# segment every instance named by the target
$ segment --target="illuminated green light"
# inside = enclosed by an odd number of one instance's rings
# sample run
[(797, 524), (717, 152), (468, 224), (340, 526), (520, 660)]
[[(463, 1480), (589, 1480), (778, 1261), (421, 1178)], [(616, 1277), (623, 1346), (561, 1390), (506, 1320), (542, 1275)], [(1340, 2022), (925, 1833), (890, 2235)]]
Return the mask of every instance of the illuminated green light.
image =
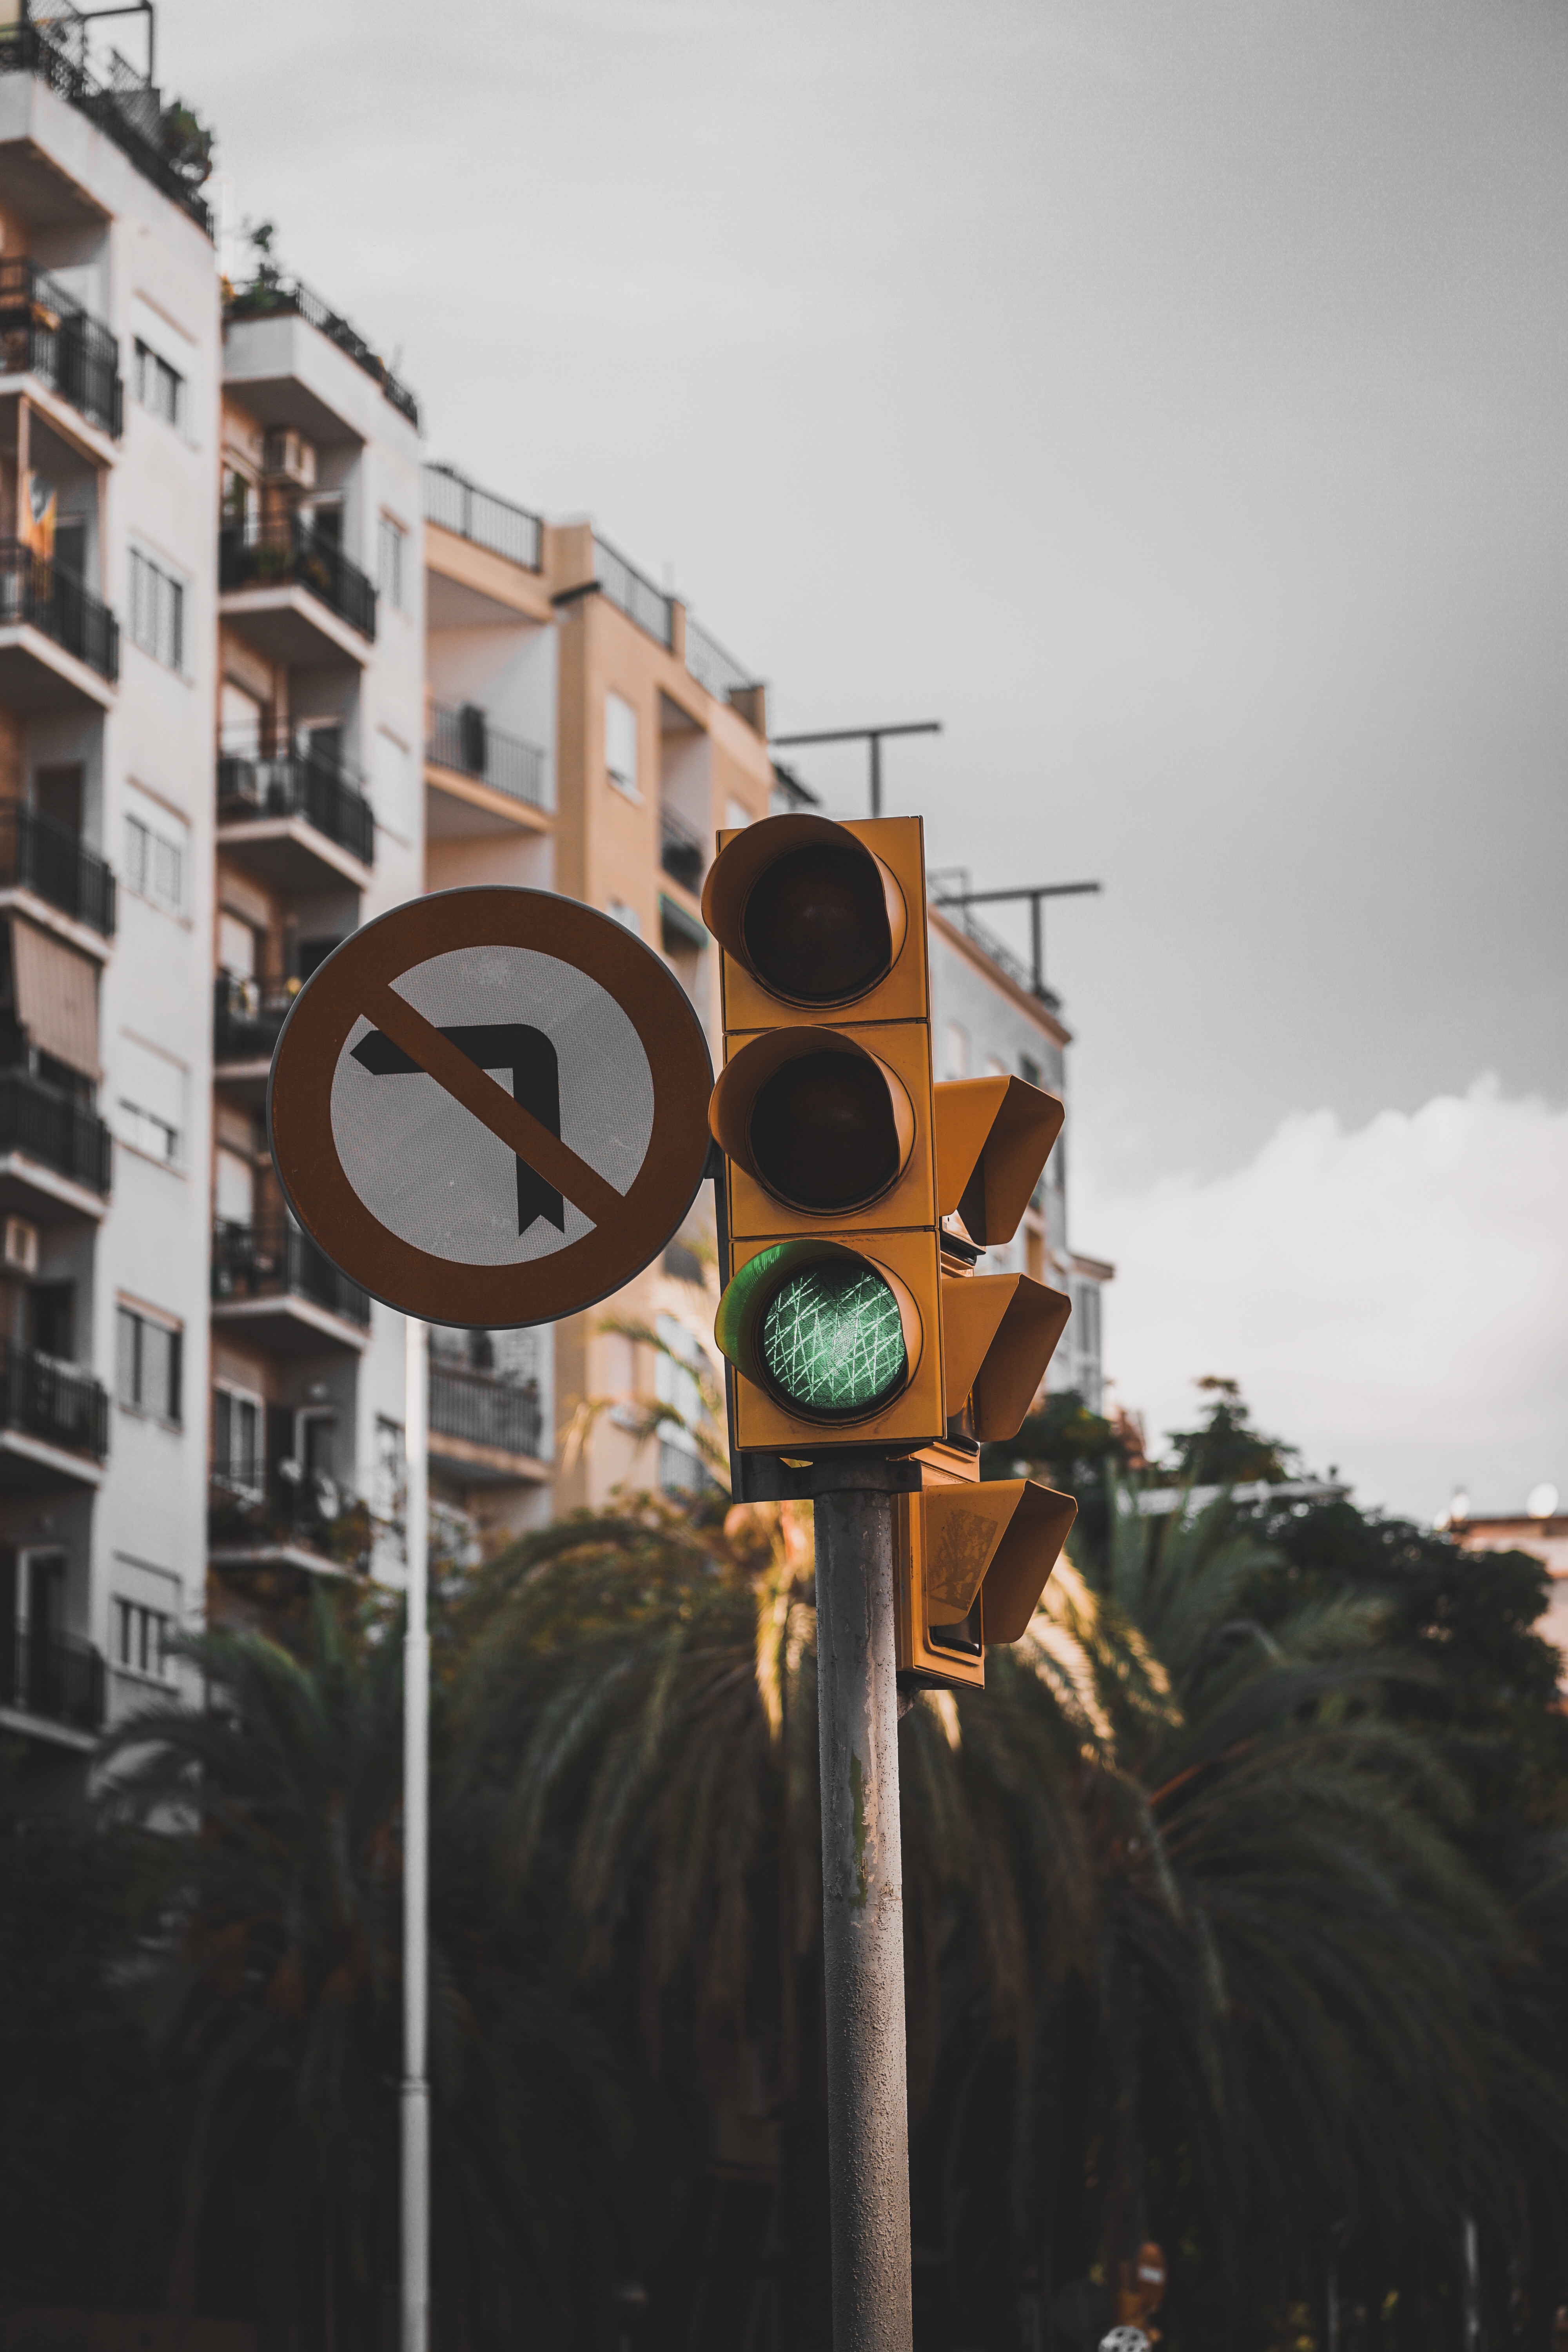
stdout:
[(830, 1259), (810, 1265), (785, 1278), (763, 1313), (759, 1353), (769, 1378), (784, 1399), (810, 1412), (839, 1414), (866, 1412), (897, 1391), (907, 1378), (908, 1360), (901, 1314), (890, 1286), (872, 1266), (849, 1259)]

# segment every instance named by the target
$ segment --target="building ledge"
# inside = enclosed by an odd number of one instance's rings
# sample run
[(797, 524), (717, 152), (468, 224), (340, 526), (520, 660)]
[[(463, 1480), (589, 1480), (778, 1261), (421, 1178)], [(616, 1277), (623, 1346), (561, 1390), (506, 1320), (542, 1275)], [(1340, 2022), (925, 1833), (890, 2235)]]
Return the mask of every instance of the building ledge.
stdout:
[(0, 1734), (18, 1735), (83, 1754), (92, 1754), (97, 1748), (99, 1736), (26, 1710), (0, 1706)]
[(370, 1328), (293, 1293), (269, 1293), (252, 1297), (233, 1297), (213, 1301), (210, 1311), (212, 1324), (245, 1333), (280, 1355), (303, 1355), (321, 1352), (324, 1346), (337, 1346), (361, 1354), (370, 1346)]
[(283, 891), (318, 889), (342, 880), (362, 895), (371, 887), (372, 871), (360, 858), (300, 815), (219, 820), (216, 837), (217, 848)]
[(552, 1465), (532, 1457), (463, 1438), (447, 1435), (431, 1429), (427, 1441), (431, 1463), (467, 1475), (471, 1483), (484, 1484), (521, 1483), (532, 1485), (546, 1484), (552, 1476)]
[(23, 1430), (0, 1427), (0, 1491), (37, 1491), (64, 1483), (99, 1488), (105, 1475), (104, 1465), (91, 1454), (59, 1446)]
[(0, 625), (0, 701), (27, 715), (111, 710), (117, 699), (115, 687), (88, 664), (62, 647), (44, 631), (29, 622)]
[(360, 1572), (304, 1547), (280, 1542), (242, 1547), (221, 1547), (208, 1549), (208, 1567), (220, 1571), (285, 1569), (337, 1580), (362, 1581)]
[(44, 417), (53, 433), (89, 463), (107, 469), (116, 465), (121, 446), (105, 430), (93, 425), (80, 411), (53, 390), (35, 373), (0, 375), (0, 400), (25, 396), (32, 409)]
[(108, 1214), (110, 1198), (60, 1173), (44, 1162), (20, 1150), (0, 1152), (0, 1205), (37, 1216), (37, 1199), (99, 1223)]
[(114, 941), (94, 928), (73, 918), (26, 886), (0, 886), (0, 912), (20, 914), (39, 929), (45, 929), (100, 963), (107, 961)]
[[(466, 833), (493, 833), (501, 825), (536, 834), (548, 833), (553, 823), (552, 813), (488, 784), (481, 780), (427, 758), (425, 768), (426, 787), (455, 804), (450, 813), (443, 811), (437, 819), (436, 838)], [(483, 822), (472, 822), (469, 812)]]
[(290, 581), (270, 585), (226, 590), (219, 596), (219, 619), (232, 625), (271, 658), (297, 667), (346, 661), (357, 668), (366, 668), (374, 658), (374, 643), (309, 591)]

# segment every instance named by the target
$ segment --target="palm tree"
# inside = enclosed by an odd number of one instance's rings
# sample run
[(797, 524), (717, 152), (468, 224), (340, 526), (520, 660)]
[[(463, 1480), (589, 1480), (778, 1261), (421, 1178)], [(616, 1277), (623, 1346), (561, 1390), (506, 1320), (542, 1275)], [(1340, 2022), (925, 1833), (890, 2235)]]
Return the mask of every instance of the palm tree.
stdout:
[[(184, 2189), (171, 2299), (256, 2309), (268, 2342), (355, 2352), (382, 2341), (383, 2308), (396, 2275), (397, 2102), (400, 2054), (402, 1643), (389, 1617), (352, 1618), (318, 1598), (302, 1657), (254, 1633), (213, 1633), (185, 1647), (209, 1694), (198, 1704), (170, 1696), (119, 1727), (106, 1748), (108, 1808), (142, 1827), (158, 1903), (142, 1948), (142, 1993), (183, 2096)], [(600, 2258), (605, 2160), (625, 2135), (602, 2050), (582, 2019), (549, 1993), (537, 1932), (488, 1916), (477, 1896), (472, 1849), (441, 1779), (437, 1727), (432, 1843), (431, 2046), (436, 2303), (448, 2342), (466, 2347), (532, 2316), (550, 2341), (570, 2341), (571, 2273)]]

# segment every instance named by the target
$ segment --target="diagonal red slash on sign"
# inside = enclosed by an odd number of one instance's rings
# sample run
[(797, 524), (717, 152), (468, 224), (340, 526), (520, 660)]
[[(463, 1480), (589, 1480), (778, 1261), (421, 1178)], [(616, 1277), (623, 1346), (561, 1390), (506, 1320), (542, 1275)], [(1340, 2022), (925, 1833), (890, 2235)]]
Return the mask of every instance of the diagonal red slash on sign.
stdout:
[(365, 1015), (449, 1095), (599, 1228), (605, 1226), (625, 1207), (623, 1196), (392, 988), (366, 986), (361, 1003)]

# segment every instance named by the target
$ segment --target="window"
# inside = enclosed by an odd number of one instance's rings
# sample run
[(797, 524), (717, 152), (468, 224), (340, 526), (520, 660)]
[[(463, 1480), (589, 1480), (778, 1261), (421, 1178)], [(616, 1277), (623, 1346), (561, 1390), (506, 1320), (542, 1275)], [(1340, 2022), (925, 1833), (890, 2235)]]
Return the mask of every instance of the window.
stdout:
[(218, 1224), (249, 1226), (254, 1223), (255, 1173), (251, 1159), (226, 1147), (220, 1147), (216, 1154), (215, 1213)]
[(392, 517), (384, 514), (379, 518), (377, 539), (378, 574), (377, 583), (380, 595), (392, 608), (400, 611), (404, 610), (404, 555), (406, 532)]
[(372, 803), (376, 822), (405, 843), (414, 841), (417, 828), (417, 783), (415, 764), (407, 746), (388, 731), (378, 729), (372, 746)]
[(1039, 1063), (1029, 1055), (1021, 1055), (1019, 1066), (1019, 1074), (1025, 1082), (1037, 1088), (1042, 1085), (1042, 1072)]
[(969, 1034), (960, 1023), (948, 1022), (945, 1033), (945, 1075), (948, 1080), (963, 1079), (969, 1075)]
[(217, 948), (220, 969), (233, 977), (247, 980), (255, 979), (258, 965), (256, 932), (248, 923), (228, 912), (221, 912), (218, 919)]
[(118, 1043), (114, 1093), (117, 1106), (116, 1130), (121, 1140), (135, 1150), (170, 1167), (179, 1167), (184, 1160), (185, 1073), (183, 1066), (129, 1036), (121, 1036)]
[(639, 800), (637, 775), (637, 715), (634, 707), (615, 692), (606, 692), (605, 734), (606, 768), (610, 782), (630, 799)]
[(153, 415), (177, 430), (183, 425), (184, 412), (184, 379), (178, 371), (138, 337), (133, 341), (132, 393), (134, 399)]
[(669, 1315), (660, 1314), (655, 1327), (662, 1347), (656, 1362), (656, 1399), (664, 1414), (659, 1430), (659, 1481), (664, 1492), (674, 1494), (700, 1491), (710, 1482), (695, 1433), (710, 1419), (701, 1391), (700, 1375), (711, 1375), (711, 1366), (700, 1342), (687, 1328)]
[(142, 649), (176, 672), (183, 667), (184, 588), (171, 573), (135, 547), (130, 551), (130, 636)]
[(373, 1501), (374, 1514), (382, 1520), (390, 1522), (399, 1517), (404, 1507), (404, 1485), (405, 1474), (405, 1432), (401, 1423), (378, 1415), (375, 1425), (375, 1465)]
[(174, 1628), (171, 1616), (141, 1603), (118, 1597), (114, 1602), (114, 1664), (122, 1669), (158, 1679), (169, 1679), (173, 1669), (168, 1644)]
[(263, 1405), (259, 1397), (218, 1386), (214, 1392), (213, 1478), (218, 1483), (243, 1493), (259, 1494), (263, 1487)]
[(608, 902), (607, 910), (612, 919), (640, 940), (643, 936), (642, 919), (637, 909), (620, 898), (612, 897)]
[(178, 918), (184, 911), (184, 888), (186, 868), (186, 828), (181, 819), (160, 812), (155, 815), (149, 803), (139, 797), (136, 806), (126, 813), (124, 877), (126, 887)]
[(731, 796), (726, 802), (726, 827), (733, 830), (743, 829), (753, 821), (751, 809), (742, 802)]
[(181, 1420), (181, 1377), (182, 1335), (179, 1329), (137, 1310), (121, 1305), (117, 1310), (117, 1397), (121, 1406), (147, 1412), (174, 1423)]

